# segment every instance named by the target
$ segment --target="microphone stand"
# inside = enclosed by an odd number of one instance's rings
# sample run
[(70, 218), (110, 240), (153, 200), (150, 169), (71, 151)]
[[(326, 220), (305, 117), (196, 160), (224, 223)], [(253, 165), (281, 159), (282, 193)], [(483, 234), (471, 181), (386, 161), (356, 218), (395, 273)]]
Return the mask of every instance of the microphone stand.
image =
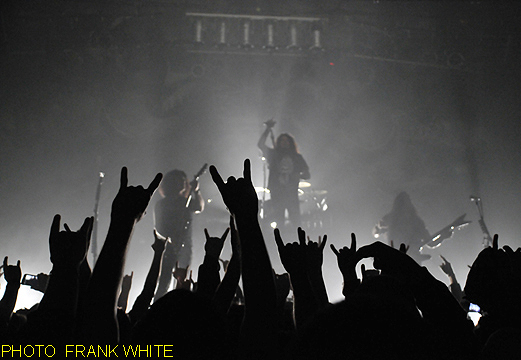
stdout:
[(484, 218), (483, 206), (480, 198), (478, 197), (471, 196), (470, 198), (472, 202), (475, 202), (477, 207), (480, 218), (478, 222), (483, 233), (483, 246), (484, 248), (493, 246), (492, 245), (492, 238), (487, 227), (485, 223)]
[[(267, 183), (267, 160), (261, 150), (261, 156), (260, 154), (261, 159), (263, 162), (263, 185), (262, 198), (260, 207), (260, 211), (262, 215), (262, 219), (266, 219), (265, 208), (266, 195)], [(272, 142), (272, 145), (275, 149), (275, 139), (274, 135), (272, 127), (269, 129), (270, 133), (270, 137)]]
[(267, 166), (266, 159), (262, 153), (261, 155), (261, 159), (263, 163), (263, 186), (262, 197), (260, 206), (260, 210), (262, 215), (262, 219), (266, 219), (265, 209), (264, 205), (266, 200), (265, 199), (266, 195), (267, 177)]

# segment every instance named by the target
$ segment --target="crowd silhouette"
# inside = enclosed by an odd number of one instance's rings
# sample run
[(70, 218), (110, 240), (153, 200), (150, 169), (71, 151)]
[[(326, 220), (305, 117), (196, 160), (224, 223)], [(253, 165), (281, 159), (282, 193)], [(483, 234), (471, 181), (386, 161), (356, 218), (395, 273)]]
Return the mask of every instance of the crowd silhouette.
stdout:
[[(246, 159), (242, 177), (223, 179), (215, 166), (210, 166), (210, 173), (230, 214), (229, 226), (216, 236), (205, 230), (205, 253), (196, 281), (186, 268), (175, 267), (172, 275), (175, 280), (175, 288), (153, 302), (165, 249), (169, 240), (153, 231), (152, 260), (142, 291), (128, 312), (128, 298), (133, 276), (123, 274), (128, 248), (135, 225), (143, 216), (152, 196), (162, 180), (162, 174), (157, 174), (148, 186), (128, 186), (128, 169), (122, 168), (119, 190), (112, 203), (109, 229), (97, 262), (91, 270), (87, 257), (94, 218), (88, 217), (77, 231), (72, 231), (59, 215), (55, 215), (50, 228), (49, 249), (52, 268), (49, 279), (40, 288), (44, 293), (40, 303), (29, 309), (13, 312), (22, 278), (21, 262), (11, 266), (6, 255), (3, 261), (2, 272), (7, 284), (0, 302), (0, 337), (3, 351), (27, 344), (52, 344), (56, 346), (72, 344), (95, 345), (140, 345), (153, 355), (151, 344), (159, 345), (176, 359), (511, 359), (518, 358), (521, 341), (521, 315), (515, 310), (521, 299), (521, 249), (514, 250), (508, 246), (499, 247), (497, 234), (493, 240), (493, 245), (482, 250), (472, 265), (462, 291), (449, 261), (443, 257), (441, 268), (451, 281), (449, 288), (407, 254), (407, 247), (403, 244), (397, 249), (379, 241), (358, 248), (355, 234), (351, 234), (350, 246), (336, 248), (325, 235), (314, 242), (302, 228), (295, 229), (294, 239), (284, 239), (276, 228), (273, 234), (263, 234), (258, 219), (259, 201), (251, 180), (250, 160)], [(324, 251), (334, 251), (343, 280), (343, 300), (334, 304), (329, 301), (322, 272)], [(273, 270), (265, 241), (275, 241), (286, 274), (276, 274)], [(225, 265), (224, 278), (220, 277), (220, 256), (229, 234), (233, 256)], [(477, 327), (467, 317), (469, 303), (480, 305), (482, 316)], [(358, 278), (356, 269), (360, 261), (372, 257), (374, 269), (362, 269), (362, 279)]]

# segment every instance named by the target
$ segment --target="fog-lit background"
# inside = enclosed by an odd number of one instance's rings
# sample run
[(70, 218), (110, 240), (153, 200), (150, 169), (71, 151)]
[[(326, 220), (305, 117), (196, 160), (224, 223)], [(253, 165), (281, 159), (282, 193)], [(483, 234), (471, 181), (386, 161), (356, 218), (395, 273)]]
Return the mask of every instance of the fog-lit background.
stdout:
[[(464, 284), (469, 266), (482, 248), (483, 234), (477, 222), (479, 214), (471, 195), (480, 196), (489, 232), (500, 234), (500, 245), (521, 246), (520, 114), (520, 33), (516, 22), (519, 6), (513, 2), (279, 1), (169, 1), (62, 1), (4, 1), (1, 8), (0, 71), (0, 257), (8, 256), (11, 264), (21, 259), (23, 273), (49, 272), (48, 232), (55, 213), (75, 231), (93, 211), (100, 170), (105, 173), (99, 204), (99, 251), (107, 230), (111, 203), (117, 191), (121, 166), (129, 168), (129, 184), (147, 186), (156, 173), (178, 168), (193, 176), (204, 163), (215, 164), (223, 176), (242, 174), (243, 159), (251, 158), (254, 185), (263, 187), (263, 165), (256, 145), (266, 119), (276, 119), (275, 133), (291, 132), (311, 170), (310, 190), (323, 195), (329, 207), (325, 213), (312, 213), (324, 221), (324, 227), (308, 232), (314, 239), (325, 233), (336, 247), (349, 245), (350, 233), (356, 232), (360, 246), (372, 242), (371, 229), (391, 208), (395, 195), (406, 190), (432, 234), (465, 213), (472, 223), (436, 249), (424, 252), (433, 256), (425, 264), (439, 280), (448, 281), (438, 267), (441, 253), (452, 263), (459, 281)], [(213, 200), (202, 214), (196, 216), (194, 227), (194, 271), (202, 260), (204, 242), (203, 227), (219, 236), (227, 225), (227, 214), (209, 174), (201, 177), (202, 196)], [(131, 300), (139, 293), (152, 258), (152, 208), (137, 226), (128, 253), (126, 273), (135, 272)], [(332, 302), (341, 299), (341, 278), (333, 253), (326, 247), (324, 265), (326, 283)], [(241, 49), (241, 18), (212, 18), (192, 14), (253, 15), (252, 49)], [(23, 285), (17, 307), (31, 306), (40, 296)], [(275, 270), (283, 272), (270, 232), (264, 234)], [(299, 49), (289, 50), (288, 30), (292, 22), (297, 23)], [(275, 49), (265, 49), (266, 25), (275, 24)], [(197, 21), (202, 19), (202, 44), (193, 44)], [(226, 19), (226, 42), (218, 47), (221, 19)], [(316, 30), (320, 31), (320, 49), (309, 50)], [(302, 197), (303, 210), (309, 210), (309, 195)], [(222, 258), (230, 258), (228, 244)]]

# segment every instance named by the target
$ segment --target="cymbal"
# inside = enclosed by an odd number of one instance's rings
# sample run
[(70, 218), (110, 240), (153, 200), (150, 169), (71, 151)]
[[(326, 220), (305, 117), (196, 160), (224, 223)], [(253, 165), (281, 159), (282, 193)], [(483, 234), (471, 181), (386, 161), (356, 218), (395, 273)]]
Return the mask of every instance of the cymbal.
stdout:
[(305, 181), (300, 181), (298, 185), (299, 188), (306, 188), (311, 187), (311, 184), (309, 182)]
[(311, 190), (306, 193), (317, 196), (322, 196), (327, 194), (327, 190)]
[(256, 186), (258, 187), (254, 187), (254, 188), (256, 192), (256, 193), (260, 193), (264, 192), (266, 193), (270, 193), (270, 190), (268, 188), (260, 187)]

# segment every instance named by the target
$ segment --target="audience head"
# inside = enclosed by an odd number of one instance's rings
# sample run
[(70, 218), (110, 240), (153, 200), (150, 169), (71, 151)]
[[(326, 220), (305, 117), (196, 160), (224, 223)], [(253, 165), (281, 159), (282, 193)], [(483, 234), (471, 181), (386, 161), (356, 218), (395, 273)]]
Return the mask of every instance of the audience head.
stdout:
[(224, 320), (213, 308), (211, 300), (186, 290), (180, 289), (171, 291), (162, 297), (152, 305), (142, 320), (136, 324), (132, 342), (138, 344), (174, 344), (174, 357), (181, 359), (223, 359), (227, 349), (228, 331)]

